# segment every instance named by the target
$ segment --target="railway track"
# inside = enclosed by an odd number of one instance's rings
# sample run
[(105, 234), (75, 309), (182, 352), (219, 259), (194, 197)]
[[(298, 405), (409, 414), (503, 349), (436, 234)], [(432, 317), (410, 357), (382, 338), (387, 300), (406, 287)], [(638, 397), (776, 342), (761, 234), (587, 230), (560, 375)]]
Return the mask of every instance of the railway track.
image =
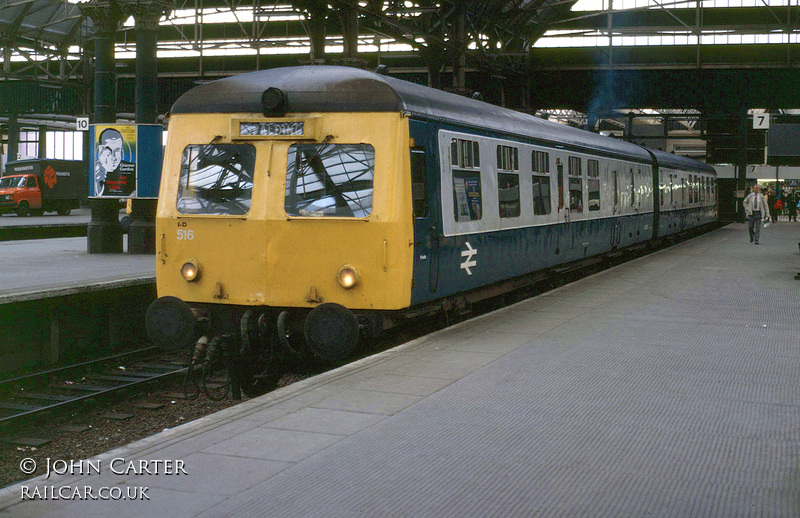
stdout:
[[(19, 423), (43, 414), (60, 410), (92, 400), (96, 400), (169, 377), (185, 373), (186, 367), (173, 362), (156, 359), (158, 349), (154, 347), (145, 348), (81, 363), (11, 378), (0, 381), (0, 426)], [(130, 367), (121, 367), (120, 362), (132, 362)]]

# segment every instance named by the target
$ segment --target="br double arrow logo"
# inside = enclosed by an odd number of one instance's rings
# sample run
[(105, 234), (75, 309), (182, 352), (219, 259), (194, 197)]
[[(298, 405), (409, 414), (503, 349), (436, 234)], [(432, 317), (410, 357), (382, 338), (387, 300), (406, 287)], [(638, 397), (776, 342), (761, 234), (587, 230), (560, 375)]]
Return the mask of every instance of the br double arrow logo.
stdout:
[(471, 268), (477, 266), (477, 261), (473, 258), (478, 252), (477, 248), (473, 249), (470, 243), (466, 241), (467, 250), (461, 251), (461, 256), (465, 258), (464, 262), (461, 263), (460, 268), (466, 270), (467, 274), (471, 276), (472, 274)]

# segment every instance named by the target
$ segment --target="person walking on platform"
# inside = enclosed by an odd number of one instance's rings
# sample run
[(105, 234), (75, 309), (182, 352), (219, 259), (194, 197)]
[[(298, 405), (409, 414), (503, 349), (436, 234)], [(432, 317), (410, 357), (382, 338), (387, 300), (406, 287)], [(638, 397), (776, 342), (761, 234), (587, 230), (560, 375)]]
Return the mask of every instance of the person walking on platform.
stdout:
[(770, 222), (775, 223), (777, 218), (775, 209), (774, 205), (777, 199), (776, 194), (774, 190), (770, 188), (763, 194), (767, 203), (768, 212), (761, 215), (766, 221), (768, 223)]
[(762, 215), (769, 216), (769, 207), (766, 198), (760, 192), (760, 187), (754, 184), (753, 191), (744, 199), (744, 206), (748, 221), (748, 228), (750, 237), (750, 241), (758, 245), (759, 241)]
[(798, 197), (797, 192), (793, 192), (786, 195), (786, 201), (784, 204), (785, 209), (787, 210), (787, 214), (790, 222), (791, 221), (797, 222), (797, 205)]

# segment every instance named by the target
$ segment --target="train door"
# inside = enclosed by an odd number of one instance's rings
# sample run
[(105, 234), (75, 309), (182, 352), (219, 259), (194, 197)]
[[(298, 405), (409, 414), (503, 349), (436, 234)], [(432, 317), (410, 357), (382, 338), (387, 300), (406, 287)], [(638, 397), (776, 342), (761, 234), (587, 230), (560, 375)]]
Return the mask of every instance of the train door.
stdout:
[(439, 245), (441, 234), (440, 212), (436, 201), (440, 198), (437, 194), (438, 164), (436, 157), (438, 146), (435, 133), (431, 131), (425, 122), (411, 120), (410, 125), (410, 134), (415, 143), (410, 150), (410, 156), (414, 229), (414, 256), (412, 298), (412, 304), (431, 299), (438, 289), (439, 271)]
[(687, 182), (686, 178), (682, 177), (681, 180), (681, 198), (680, 205), (681, 203), (680, 218), (680, 229), (684, 230), (686, 226), (686, 218), (687, 196)]
[(570, 219), (570, 213), (569, 206), (565, 203), (565, 199), (568, 199), (569, 193), (566, 187), (565, 174), (563, 162), (558, 158), (556, 165), (557, 169), (558, 197), (558, 209), (560, 214), (563, 214), (565, 222), (569, 223)]
[(660, 213), (663, 207), (664, 185), (657, 163), (654, 160), (652, 168), (653, 187), (653, 218), (652, 233), (651, 237), (655, 238), (659, 236), (660, 228)]
[(612, 218), (611, 236), (610, 241), (612, 248), (614, 248), (619, 245), (621, 238), (621, 222), (619, 216), (621, 212), (620, 195), (620, 183), (619, 172), (613, 169), (612, 173), (613, 195), (613, 213), (616, 217)]

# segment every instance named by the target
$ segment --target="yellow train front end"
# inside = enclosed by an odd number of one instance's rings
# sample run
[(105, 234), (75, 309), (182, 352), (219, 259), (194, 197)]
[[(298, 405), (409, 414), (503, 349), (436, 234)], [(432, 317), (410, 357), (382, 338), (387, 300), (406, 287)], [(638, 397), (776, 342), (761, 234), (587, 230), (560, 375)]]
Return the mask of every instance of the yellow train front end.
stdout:
[(213, 333), (237, 337), (249, 334), (263, 338), (273, 329), (278, 341), (296, 349), (301, 337), (316, 356), (335, 361), (352, 354), (360, 333), (380, 325), (378, 312), (408, 307), (411, 296), (413, 236), (410, 193), (408, 120), (398, 112), (318, 112), (266, 116), (261, 113), (178, 113), (170, 119), (156, 222), (158, 299), (147, 316), (151, 338), (169, 348), (192, 344), (195, 320), (208, 321)]

